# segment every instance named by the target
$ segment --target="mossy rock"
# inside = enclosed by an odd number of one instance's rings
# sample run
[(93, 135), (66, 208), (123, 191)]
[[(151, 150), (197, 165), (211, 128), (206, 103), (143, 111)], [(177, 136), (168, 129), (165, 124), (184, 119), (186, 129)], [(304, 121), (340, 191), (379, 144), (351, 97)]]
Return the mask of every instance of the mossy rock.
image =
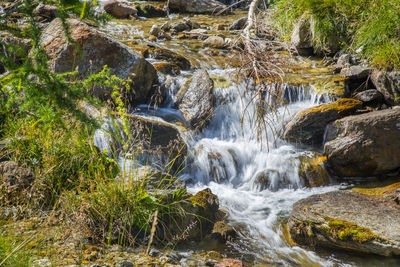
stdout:
[(311, 156), (302, 156), (299, 158), (300, 162), (299, 171), (299, 175), (304, 179), (306, 186), (313, 187), (325, 186), (329, 185), (329, 176), (324, 166), (325, 161), (326, 163), (327, 157), (315, 152), (315, 154)]
[(176, 53), (170, 50), (153, 46), (152, 45), (148, 45), (145, 49), (142, 50), (142, 55), (147, 58), (150, 57), (154, 58), (154, 59), (166, 61), (174, 64), (178, 66), (182, 70), (188, 70), (192, 67), (190, 61), (183, 56)]
[(323, 137), (326, 126), (331, 122), (353, 114), (360, 108), (361, 108), (363, 103), (360, 100), (343, 98), (331, 103), (321, 105), (300, 111), (295, 116), (286, 126), (283, 138), (291, 142), (297, 142), (310, 145), (319, 145), (323, 142)]
[(160, 63), (155, 63), (153, 64), (154, 66), (159, 72), (170, 75), (179, 75), (180, 73), (180, 68), (176, 64), (167, 62), (158, 62)]
[(400, 217), (400, 206), (393, 201), (378, 197), (361, 194), (350, 190), (339, 190), (317, 195), (310, 196), (294, 204), (293, 208), (288, 221), (288, 225), (292, 239), (297, 243), (304, 246), (335, 248), (362, 253), (371, 253), (385, 256), (400, 255), (400, 224), (397, 222)]

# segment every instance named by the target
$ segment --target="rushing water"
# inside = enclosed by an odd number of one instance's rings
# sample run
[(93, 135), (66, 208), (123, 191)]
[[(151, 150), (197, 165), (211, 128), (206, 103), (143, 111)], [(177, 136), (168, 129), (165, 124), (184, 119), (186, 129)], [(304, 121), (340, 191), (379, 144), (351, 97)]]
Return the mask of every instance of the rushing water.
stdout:
[[(313, 87), (306, 83), (302, 86), (283, 85), (285, 103), (275, 113), (266, 113), (265, 117), (270, 125), (260, 132), (254, 116), (257, 103), (251, 100), (251, 95), (246, 92), (244, 84), (234, 82), (230, 78), (236, 69), (223, 69), (213, 62), (212, 65), (205, 56), (206, 48), (188, 55), (191, 60), (199, 62), (201, 66), (205, 66), (212, 77), (223, 77), (226, 81), (223, 86), (216, 86), (214, 93), (218, 101), (213, 118), (204, 130), (193, 135), (191, 131), (181, 132), (187, 142), (190, 155), (185, 171), (180, 178), (187, 181), (189, 192), (195, 193), (207, 187), (219, 197), (221, 208), (229, 211), (229, 222), (240, 233), (238, 242), (230, 242), (223, 253), (250, 259), (255, 263), (289, 266), (331, 266), (335, 265), (346, 266), (343, 262), (338, 260), (329, 253), (319, 254), (289, 244), (286, 237), (284, 225), (295, 202), (311, 195), (330, 191), (339, 188), (334, 186), (315, 188), (306, 188), (298, 171), (300, 162), (298, 157), (314, 153), (308, 147), (297, 147), (279, 138), (282, 127), (295, 113), (303, 109), (333, 100), (329, 96), (317, 94)], [(135, 114), (174, 124), (185, 120), (178, 110), (173, 108), (177, 91), (190, 76), (192, 72), (183, 72), (177, 77), (160, 75), (160, 81), (168, 90), (168, 97), (164, 104), (156, 109), (152, 107), (139, 106)], [(127, 42), (134, 34), (143, 36), (143, 31), (129, 22), (123, 23), (112, 22), (103, 31)], [(99, 129), (95, 137), (95, 143), (104, 150), (109, 149), (107, 135)], [(169, 42), (168, 48), (178, 51), (186, 50), (190, 53), (190, 49)], [(127, 164), (136, 164), (119, 157), (120, 166), (125, 169)]]

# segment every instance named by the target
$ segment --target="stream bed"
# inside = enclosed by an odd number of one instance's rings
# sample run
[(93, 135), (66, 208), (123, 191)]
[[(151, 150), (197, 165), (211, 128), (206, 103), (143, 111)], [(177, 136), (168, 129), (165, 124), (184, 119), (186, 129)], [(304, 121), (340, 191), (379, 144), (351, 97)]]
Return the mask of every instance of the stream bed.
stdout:
[[(218, 250), (227, 256), (239, 258), (254, 264), (264, 264), (272, 266), (394, 266), (398, 262), (393, 259), (384, 259), (376, 256), (366, 257), (331, 251), (311, 251), (291, 244), (286, 223), (294, 202), (312, 195), (339, 189), (342, 186), (333, 181), (330, 186), (311, 188), (305, 187), (304, 181), (299, 175), (300, 156), (311, 156), (318, 151), (310, 148), (294, 146), (279, 138), (279, 133), (285, 123), (298, 111), (323, 103), (334, 101), (338, 90), (344, 91), (344, 84), (330, 69), (323, 66), (322, 61), (292, 56), (291, 60), (297, 67), (295, 72), (287, 73), (279, 87), (285, 91), (285, 103), (274, 114), (267, 114), (270, 125), (259, 133), (254, 115), (257, 103), (251, 100), (252, 95), (245, 90), (245, 82), (237, 79), (235, 64), (235, 59), (228, 50), (218, 51), (203, 46), (201, 41), (194, 39), (159, 41), (149, 41), (149, 31), (152, 25), (172, 21), (182, 20), (183, 16), (173, 14), (168, 18), (154, 18), (141, 21), (123, 20), (113, 21), (101, 30), (138, 51), (149, 45), (170, 49), (190, 60), (193, 68), (206, 68), (215, 83), (216, 108), (209, 124), (201, 131), (194, 133), (188, 129), (181, 131), (188, 144), (189, 159), (180, 178), (187, 182), (189, 192), (195, 193), (205, 188), (210, 188), (212, 192), (218, 196), (221, 208), (229, 212), (229, 222), (239, 233), (239, 239), (222, 247), (213, 247), (213, 244), (195, 244), (187, 249), (207, 249)], [(133, 114), (152, 118), (181, 126), (186, 123), (174, 105), (177, 91), (190, 77), (193, 71), (189, 69), (176, 76), (160, 74), (159, 79), (167, 89), (167, 101), (157, 108), (141, 106)], [(216, 17), (202, 15), (190, 17), (203, 27), (210, 27), (210, 32), (234, 36), (232, 32), (212, 30), (214, 24), (230, 25), (236, 19), (245, 16), (246, 12), (238, 11), (235, 15)], [(150, 58), (151, 63), (158, 61)]]

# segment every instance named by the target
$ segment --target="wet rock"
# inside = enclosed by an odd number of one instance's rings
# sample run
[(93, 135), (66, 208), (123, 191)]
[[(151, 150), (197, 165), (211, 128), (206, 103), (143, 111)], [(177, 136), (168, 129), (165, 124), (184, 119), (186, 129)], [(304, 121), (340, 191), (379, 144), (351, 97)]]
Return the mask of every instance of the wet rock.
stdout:
[(291, 44), (295, 47), (299, 54), (305, 56), (309, 56), (313, 54), (312, 34), (311, 27), (310, 19), (305, 17), (303, 15), (295, 25), (291, 37)]
[(228, 13), (227, 6), (215, 0), (170, 0), (169, 3), (169, 8), (173, 11), (193, 13), (202, 14), (215, 14), (221, 12), (225, 10), (225, 13)]
[(171, 25), (170, 30), (177, 32), (181, 32), (190, 30), (190, 26), (188, 25), (184, 22), (175, 22)]
[(370, 196), (346, 190), (341, 190), (318, 195), (313, 195), (294, 204), (288, 223), (291, 235), (294, 241), (301, 245), (335, 248), (364, 253), (371, 253), (385, 256), (400, 255), (400, 224), (397, 222), (400, 217), (400, 206), (392, 201), (388, 201), (382, 198)]
[(147, 4), (142, 4), (138, 6), (138, 11), (137, 15), (143, 17), (151, 18), (156, 17), (166, 17), (167, 15), (167, 10), (163, 8), (159, 7), (155, 5)]
[(333, 121), (355, 113), (357, 109), (362, 108), (362, 102), (354, 99), (345, 99), (345, 98), (328, 104), (324, 104), (298, 112), (292, 120), (286, 125), (286, 129), (283, 135), (283, 138), (292, 142), (298, 142), (311, 145), (318, 145), (322, 143), (325, 129), (328, 124)]
[(248, 18), (246, 17), (242, 17), (244, 18), (241, 18), (233, 22), (231, 26), (230, 25), (229, 30), (241, 30), (245, 28), (247, 23)]
[(158, 25), (155, 24), (155, 26), (154, 24), (150, 30), (149, 34), (154, 36), (158, 37), (161, 32), (161, 30), (158, 26)]
[(187, 70), (191, 68), (191, 66), (190, 61), (183, 56), (180, 55), (170, 50), (162, 48), (160, 48), (152, 46), (148, 46), (143, 52), (144, 57), (150, 57), (150, 56), (155, 59), (166, 61), (174, 64), (178, 66), (182, 70)]
[(201, 128), (207, 125), (213, 114), (215, 106), (215, 97), (213, 92), (214, 88), (214, 83), (206, 70), (202, 69), (195, 72), (192, 77), (191, 81), (187, 88), (184, 88), (179, 91), (185, 90), (184, 94), (181, 92), (177, 92), (183, 94), (182, 100), (179, 104), (179, 109), (181, 110), (184, 117), (189, 122), (192, 127)]
[(366, 104), (382, 104), (384, 100), (384, 98), (382, 94), (378, 91), (375, 89), (369, 89), (356, 94), (354, 97), (354, 98), (359, 100), (365, 103)]
[(217, 48), (225, 48), (225, 43), (224, 38), (223, 38), (219, 36), (210, 36), (204, 41), (204, 45), (208, 47)]
[(237, 237), (237, 233), (236, 231), (232, 226), (228, 225), (226, 221), (218, 221), (214, 224), (212, 232), (211, 237), (212, 238), (218, 241), (223, 243), (227, 241), (235, 241), (233, 240)]
[(377, 90), (381, 92), (384, 97), (386, 102), (391, 105), (400, 105), (400, 71), (396, 71), (386, 72), (382, 71), (374, 70), (371, 75), (371, 79)]
[(161, 25), (160, 29), (163, 31), (169, 31), (170, 27), (169, 22), (167, 21)]
[(302, 156), (299, 158), (300, 162), (299, 171), (299, 176), (303, 178), (306, 186), (311, 187), (316, 187), (325, 186), (329, 185), (329, 176), (324, 166), (325, 161), (326, 162), (327, 158), (319, 153), (315, 153), (314, 155), (308, 156)]
[(154, 63), (154, 66), (159, 72), (170, 75), (179, 75), (180, 73), (180, 68), (176, 64), (167, 62), (163, 62), (159, 63)]
[(124, 19), (128, 18), (133, 15), (136, 15), (138, 12), (136, 8), (134, 6), (130, 6), (124, 3), (120, 2), (116, 0), (109, 0), (111, 1), (107, 1), (104, 5), (104, 10), (109, 14), (116, 18), (120, 19)]
[(125, 260), (123, 260), (119, 262), (114, 266), (117, 267), (134, 267), (134, 265), (131, 261)]
[(339, 176), (344, 177), (364, 177), (380, 175), (400, 168), (400, 138), (400, 109), (386, 109), (388, 110), (376, 111), (360, 115), (350, 116), (336, 121), (328, 126), (324, 151), (327, 156), (329, 165), (332, 171)]
[(196, 22), (187, 17), (186, 16), (183, 20), (183, 22), (187, 24), (190, 28), (191, 29), (196, 29), (200, 28), (200, 25)]
[[(141, 56), (135, 53), (128, 47), (110, 38), (76, 19), (68, 19), (67, 22), (70, 28), (70, 38), (80, 45), (79, 53), (75, 48), (75, 44), (68, 42), (65, 36), (64, 30), (61, 19), (55, 19), (47, 26), (42, 35), (41, 40), (41, 45), (44, 49), (49, 59), (49, 64), (52, 70), (58, 73), (70, 72), (77, 69), (80, 77), (84, 78), (90, 74), (100, 72), (106, 64), (110, 69), (112, 74), (124, 79), (130, 78), (133, 82), (135, 90), (131, 90), (122, 94), (126, 101), (130, 104), (147, 102), (154, 90), (153, 85), (158, 82), (157, 70)], [(111, 99), (112, 88), (96, 87), (91, 94), (105, 100)]]
[(34, 9), (33, 13), (35, 16), (39, 16), (45, 18), (48, 22), (56, 17), (57, 10), (57, 7), (55, 6), (50, 5), (46, 5), (42, 3), (41, 3)]

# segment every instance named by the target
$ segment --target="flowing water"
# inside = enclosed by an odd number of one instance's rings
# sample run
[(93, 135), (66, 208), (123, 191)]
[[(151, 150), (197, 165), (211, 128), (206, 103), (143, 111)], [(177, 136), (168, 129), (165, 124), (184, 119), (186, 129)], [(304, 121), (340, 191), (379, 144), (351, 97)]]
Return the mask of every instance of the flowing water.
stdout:
[[(153, 44), (174, 50), (188, 57), (193, 65), (205, 67), (213, 78), (222, 79), (223, 83), (215, 82), (215, 92), (217, 105), (214, 116), (208, 126), (201, 132), (182, 131), (182, 135), (186, 138), (190, 154), (185, 171), (180, 178), (187, 181), (189, 191), (193, 193), (208, 187), (218, 196), (221, 208), (229, 211), (229, 222), (241, 234), (238, 242), (230, 242), (222, 251), (227, 255), (242, 257), (255, 263), (288, 266), (346, 266), (351, 259), (341, 260), (329, 253), (316, 253), (291, 245), (285, 224), (294, 203), (299, 200), (314, 194), (322, 193), (337, 189), (337, 185), (315, 188), (305, 188), (303, 179), (299, 175), (300, 156), (311, 155), (315, 152), (306, 147), (297, 147), (278, 138), (282, 127), (297, 111), (326, 102), (334, 100), (329, 94), (323, 93), (317, 85), (330, 86), (336, 78), (321, 67), (316, 67), (314, 61), (297, 58), (296, 62), (304, 67), (297, 75), (297, 85), (281, 84), (285, 92), (284, 97), (287, 104), (279, 108), (277, 112), (265, 115), (270, 125), (260, 133), (257, 129), (258, 125), (254, 115), (257, 103), (251, 101), (251, 96), (246, 92), (244, 83), (234, 80), (235, 68), (227, 68), (221, 64), (221, 60), (210, 57), (208, 53), (209, 49), (199, 46), (198, 41), (189, 40), (184, 43), (180, 41), (168, 41)], [(141, 105), (135, 114), (175, 124), (184, 120), (179, 111), (173, 108), (176, 92), (192, 74), (189, 70), (176, 77), (160, 75), (160, 80), (168, 89), (168, 101), (156, 109)], [(103, 31), (126, 43), (132, 42), (132, 35), (145, 36), (152, 24), (163, 22), (168, 19), (156, 19), (139, 23), (130, 21), (112, 22)], [(106, 141), (100, 130), (96, 136), (98, 144), (104, 146)], [(213, 20), (206, 16), (195, 16), (199, 21)], [(139, 43), (139, 47), (150, 43), (143, 38)], [(232, 16), (223, 18), (228, 22), (238, 17)], [(172, 19), (180, 19), (177, 15)], [(293, 79), (286, 81), (292, 83)]]

